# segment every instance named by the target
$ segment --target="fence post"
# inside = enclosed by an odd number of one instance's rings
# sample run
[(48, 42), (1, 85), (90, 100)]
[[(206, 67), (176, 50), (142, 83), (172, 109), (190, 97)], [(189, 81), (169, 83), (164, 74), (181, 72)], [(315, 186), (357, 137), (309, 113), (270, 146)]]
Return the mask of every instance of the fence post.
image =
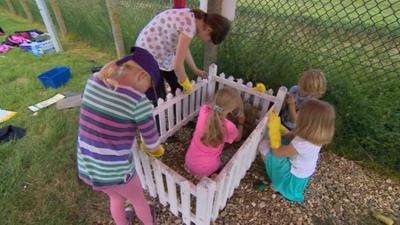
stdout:
[(115, 0), (106, 0), (106, 3), (110, 20), (111, 25), (115, 44), (116, 48), (117, 56), (120, 58), (124, 56), (125, 55), (125, 51), (124, 46), (122, 35), (120, 20), (117, 10), (117, 4)]
[(274, 111), (279, 114), (280, 111), (282, 107), (285, 97), (286, 97), (287, 89), (287, 88), (283, 86), (281, 87), (280, 87), (276, 95), (276, 96), (279, 100), (279, 102), (276, 102), (275, 105)]
[(33, 23), (33, 16), (31, 11), (29, 7), (28, 0), (20, 0), (20, 2), (26, 15), (26, 16), (30, 23)]
[[(203, 66), (204, 70), (207, 70), (212, 63), (217, 63), (217, 45), (215, 45), (211, 42), (209, 42), (205, 44), (204, 49), (204, 53)], [(207, 13), (212, 13), (221, 14), (222, 8), (222, 0), (208, 0), (207, 7)]]
[(46, 28), (47, 32), (49, 32), (51, 39), (55, 48), (56, 52), (60, 52), (63, 51), (60, 40), (59, 39), (53, 23), (51, 18), (46, 4), (44, 0), (36, 0), (36, 3), (38, 7), (42, 18)]
[(203, 177), (197, 185), (196, 188), (196, 210), (195, 214), (196, 218), (196, 224), (202, 225), (206, 225), (210, 224), (212, 217), (212, 210), (213, 202), (215, 195), (215, 189), (216, 187), (215, 182), (210, 179), (206, 177)]
[(16, 11), (11, 1), (12, 0), (6, 0), (7, 5), (12, 14), (16, 15)]
[(206, 98), (208, 102), (213, 97), (215, 93), (216, 83), (215, 78), (217, 75), (217, 70), (218, 68), (216, 64), (211, 64), (209, 67), (208, 74), (208, 78), (207, 93), (207, 97)]
[(57, 0), (51, 0), (50, 3), (52, 8), (57, 21), (59, 27), (62, 35), (65, 36), (67, 33), (67, 31), (63, 17), (61, 13), (61, 11), (59, 7), (58, 2)]

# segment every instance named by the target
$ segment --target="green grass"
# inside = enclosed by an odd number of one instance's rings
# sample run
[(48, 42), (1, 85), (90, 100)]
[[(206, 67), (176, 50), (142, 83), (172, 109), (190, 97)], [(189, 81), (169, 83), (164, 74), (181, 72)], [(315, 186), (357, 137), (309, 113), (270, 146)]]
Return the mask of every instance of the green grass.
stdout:
[[(0, 144), (0, 212), (1, 224), (90, 224), (98, 210), (107, 210), (102, 206), (106, 202), (103, 196), (90, 190), (84, 185), (78, 185), (75, 161), (75, 145), (78, 126), (78, 109), (59, 111), (53, 106), (42, 110), (35, 116), (28, 110), (28, 106), (48, 98), (65, 90), (81, 92), (89, 75), (91, 67), (104, 64), (111, 56), (94, 50), (84, 44), (75, 42), (71, 43), (64, 40), (63, 44), (66, 52), (36, 57), (19, 49), (13, 49), (6, 54), (0, 55), (0, 108), (16, 111), (18, 115), (0, 126), (12, 125), (25, 128), (27, 132), (25, 137), (17, 141)], [(72, 72), (72, 78), (66, 85), (58, 89), (44, 89), (37, 79), (37, 75), (55, 66), (65, 65), (70, 67)], [(0, 10), (0, 24), (9, 34), (14, 31), (35, 28), (44, 29), (38, 24), (29, 25), (26, 21), (11, 16)], [(102, 214), (107, 215), (107, 211)]]
[[(241, 5), (232, 31), (229, 37), (219, 48), (218, 70), (235, 75), (241, 75), (248, 80), (261, 80), (274, 89), (281, 85), (290, 86), (296, 83), (299, 73), (308, 67), (318, 67), (326, 72), (328, 79), (328, 91), (324, 99), (334, 104), (338, 113), (336, 138), (330, 149), (375, 170), (399, 177), (400, 161), (399, 147), (400, 132), (400, 107), (396, 102), (400, 97), (400, 82), (398, 74), (400, 60), (397, 48), (399, 39), (395, 32), (399, 24), (395, 20), (398, 16), (399, 3), (393, 3), (395, 11), (383, 10), (381, 15), (367, 16), (378, 12), (372, 3), (359, 4), (364, 1), (325, 1), (258, 1), (263, 4), (243, 4), (246, 0), (240, 0)], [(59, 1), (68, 31), (75, 37), (63, 41), (66, 53), (37, 57), (16, 49), (0, 57), (0, 108), (18, 111), (17, 116), (7, 123), (26, 128), (27, 136), (18, 141), (0, 145), (0, 195), (0, 216), (2, 224), (89, 224), (103, 215), (108, 216), (104, 197), (77, 183), (75, 165), (75, 142), (78, 114), (77, 109), (57, 111), (52, 107), (40, 111), (36, 117), (26, 107), (66, 90), (81, 91), (92, 66), (100, 65), (115, 54), (108, 17), (102, 0), (77, 1), (79, 0)], [(137, 1), (133, 4), (120, 5), (121, 22), (126, 50), (130, 47), (139, 31), (155, 13), (169, 4), (159, 0), (151, 1)], [(44, 90), (36, 78), (38, 74), (56, 65), (69, 65), (73, 73), (72, 79), (64, 88)], [(30, 25), (23, 21), (0, 12), (0, 24), (7, 32), (33, 28), (41, 25)], [(202, 47), (197, 41), (191, 48), (196, 60), (200, 65), (202, 61)], [(33, 1), (29, 1), (36, 21), (41, 20)], [(90, 48), (78, 41), (84, 41), (102, 52)], [(352, 2), (360, 10), (355, 12), (352, 6), (346, 6)], [(4, 0), (0, 0), (0, 7), (6, 8)], [(16, 8), (20, 7), (18, 1), (13, 1)], [(18, 9), (20, 16), (24, 16), (23, 11)], [(382, 1), (385, 8), (388, 1)], [(334, 14), (334, 10), (343, 12)], [(360, 11), (368, 8), (368, 12)]]

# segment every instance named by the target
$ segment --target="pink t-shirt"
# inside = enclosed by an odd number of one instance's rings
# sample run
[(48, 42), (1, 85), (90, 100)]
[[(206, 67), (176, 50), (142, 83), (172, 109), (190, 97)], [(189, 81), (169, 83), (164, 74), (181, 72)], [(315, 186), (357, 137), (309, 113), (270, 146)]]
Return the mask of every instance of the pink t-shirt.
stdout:
[(217, 147), (206, 146), (201, 142), (201, 138), (205, 132), (207, 121), (208, 116), (213, 110), (207, 105), (203, 105), (200, 109), (198, 119), (191, 143), (187, 151), (185, 158), (185, 165), (190, 171), (193, 175), (200, 176), (208, 176), (218, 170), (220, 165), (220, 155), (223, 149), (225, 143), (231, 143), (235, 140), (239, 133), (238, 129), (232, 122), (227, 119), (224, 120), (224, 124), (226, 128), (226, 132), (224, 138), (224, 143)]

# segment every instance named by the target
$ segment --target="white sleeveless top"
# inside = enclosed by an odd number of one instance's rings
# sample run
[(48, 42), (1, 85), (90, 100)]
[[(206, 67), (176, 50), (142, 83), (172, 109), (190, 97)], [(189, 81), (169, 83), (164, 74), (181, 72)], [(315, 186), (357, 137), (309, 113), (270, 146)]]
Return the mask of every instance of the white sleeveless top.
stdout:
[(317, 163), (319, 157), (319, 153), (322, 146), (314, 144), (300, 137), (296, 136), (291, 142), (291, 143), (298, 153), (298, 154), (289, 158), (291, 165), (291, 173), (297, 177), (302, 178), (306, 178), (311, 176), (315, 171)]

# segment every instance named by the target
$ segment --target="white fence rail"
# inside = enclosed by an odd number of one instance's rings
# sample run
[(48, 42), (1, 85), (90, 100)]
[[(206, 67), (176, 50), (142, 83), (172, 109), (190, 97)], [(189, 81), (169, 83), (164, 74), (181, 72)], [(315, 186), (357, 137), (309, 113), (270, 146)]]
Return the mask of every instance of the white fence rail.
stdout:
[[(205, 104), (215, 93), (220, 88), (227, 86), (233, 87), (239, 91), (244, 101), (262, 109), (262, 118), (255, 129), (244, 142), (215, 179), (211, 179), (207, 177), (203, 177), (197, 185), (194, 184), (169, 167), (159, 160), (148, 156), (141, 151), (133, 150), (136, 170), (141, 180), (143, 188), (147, 190), (152, 197), (158, 197), (161, 204), (165, 206), (169, 205), (169, 210), (176, 216), (180, 216), (185, 224), (209, 224), (217, 219), (220, 210), (224, 208), (228, 200), (233, 194), (235, 189), (238, 185), (255, 159), (258, 145), (265, 132), (266, 112), (272, 103), (276, 112), (280, 111), (287, 90), (284, 86), (279, 89), (275, 97), (271, 89), (266, 93), (255, 92), (252, 88), (252, 84), (248, 82), (245, 86), (241, 79), (234, 81), (234, 77), (225, 78), (224, 74), (217, 76), (217, 67), (214, 63), (209, 70), (209, 76), (207, 80), (198, 79), (194, 84), (193, 92), (189, 94), (183, 94), (178, 91), (175, 97), (169, 94), (166, 101), (159, 99), (158, 105), (154, 110), (154, 116), (158, 118), (158, 123), (160, 130), (160, 139), (162, 143), (198, 114), (201, 105)], [(137, 143), (134, 149), (138, 149)]]

